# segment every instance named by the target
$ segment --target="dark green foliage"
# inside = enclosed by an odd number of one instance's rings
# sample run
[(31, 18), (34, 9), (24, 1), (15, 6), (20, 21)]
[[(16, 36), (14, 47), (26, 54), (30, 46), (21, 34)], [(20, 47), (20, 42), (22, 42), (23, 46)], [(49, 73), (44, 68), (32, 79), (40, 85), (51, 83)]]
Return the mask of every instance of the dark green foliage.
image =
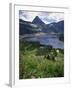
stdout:
[(52, 51), (52, 46), (50, 45), (46, 46), (44, 45), (40, 45), (40, 48), (37, 49), (36, 54), (37, 56), (41, 56), (43, 55), (46, 56), (49, 52), (50, 54), (51, 49)]
[(48, 52), (50, 53), (47, 53), (47, 55), (45, 55), (45, 59), (46, 57), (47, 59), (55, 61), (55, 58), (57, 55), (56, 49), (52, 49)]

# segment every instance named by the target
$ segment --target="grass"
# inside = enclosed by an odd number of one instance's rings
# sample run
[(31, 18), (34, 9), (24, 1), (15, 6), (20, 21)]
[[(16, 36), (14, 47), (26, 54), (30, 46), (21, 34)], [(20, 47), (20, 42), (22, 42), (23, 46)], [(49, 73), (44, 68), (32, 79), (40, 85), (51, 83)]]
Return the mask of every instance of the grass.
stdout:
[[(64, 56), (62, 52), (56, 53), (58, 54), (54, 56), (54, 54), (56, 50), (52, 48), (51, 48), (48, 46), (43, 46), (43, 48), (40, 48), (40, 44), (38, 42), (36, 43), (29, 42), (20, 40), (20, 49), (19, 64), (19, 78), (22, 79), (37, 78), (42, 78), (57, 77), (63, 77), (64, 75)], [(52, 52), (53, 54), (53, 55), (55, 59), (55, 60), (50, 59), (50, 58), (46, 57), (47, 55), (51, 54), (51, 56), (52, 58)]]

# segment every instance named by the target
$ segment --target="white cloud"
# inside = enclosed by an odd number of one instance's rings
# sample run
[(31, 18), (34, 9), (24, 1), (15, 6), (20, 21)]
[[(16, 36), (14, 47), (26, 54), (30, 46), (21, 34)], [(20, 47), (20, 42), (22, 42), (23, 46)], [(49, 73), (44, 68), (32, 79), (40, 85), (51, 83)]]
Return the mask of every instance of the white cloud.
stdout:
[(33, 12), (20, 10), (19, 13), (19, 18), (20, 18), (26, 21), (31, 21), (37, 16), (39, 16), (40, 19), (47, 24), (49, 23), (56, 22), (63, 20), (64, 20), (64, 13), (58, 13), (54, 12), (56, 13), (52, 12)]
[(35, 17), (35, 16), (39, 16), (39, 12), (32, 12), (24, 11), (20, 11), (19, 13), (19, 17), (24, 20), (28, 21), (32, 21)]
[(56, 13), (52, 12), (54, 13), (48, 12), (46, 13), (40, 13), (43, 15), (40, 15), (40, 18), (46, 23), (57, 22), (63, 20), (64, 20), (64, 13)]

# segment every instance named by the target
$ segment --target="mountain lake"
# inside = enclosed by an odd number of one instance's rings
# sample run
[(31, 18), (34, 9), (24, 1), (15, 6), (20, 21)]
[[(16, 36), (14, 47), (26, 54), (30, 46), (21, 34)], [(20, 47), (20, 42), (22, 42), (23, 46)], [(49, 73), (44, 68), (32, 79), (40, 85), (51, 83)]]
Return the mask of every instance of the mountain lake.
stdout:
[(52, 48), (57, 48), (64, 49), (64, 42), (59, 40), (58, 35), (54, 34), (56, 35), (52, 34), (47, 34), (49, 35), (45, 34), (43, 35), (37, 34), (39, 35), (33, 34), (27, 34), (22, 36), (24, 40), (28, 41), (31, 42), (29, 41), (34, 42), (40, 42), (41, 45), (52, 45), (54, 47)]

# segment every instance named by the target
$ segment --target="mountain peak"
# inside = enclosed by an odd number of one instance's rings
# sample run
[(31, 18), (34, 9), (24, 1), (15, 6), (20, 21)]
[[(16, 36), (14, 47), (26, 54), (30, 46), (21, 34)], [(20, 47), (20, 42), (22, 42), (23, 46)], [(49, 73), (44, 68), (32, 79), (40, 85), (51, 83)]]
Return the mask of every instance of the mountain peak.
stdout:
[(33, 19), (40, 19), (39, 16), (37, 16)]
[(37, 15), (35, 18), (39, 18)]
[(36, 16), (33, 20), (32, 23), (35, 24), (40, 25), (44, 25), (45, 23), (38, 17), (40, 16)]

